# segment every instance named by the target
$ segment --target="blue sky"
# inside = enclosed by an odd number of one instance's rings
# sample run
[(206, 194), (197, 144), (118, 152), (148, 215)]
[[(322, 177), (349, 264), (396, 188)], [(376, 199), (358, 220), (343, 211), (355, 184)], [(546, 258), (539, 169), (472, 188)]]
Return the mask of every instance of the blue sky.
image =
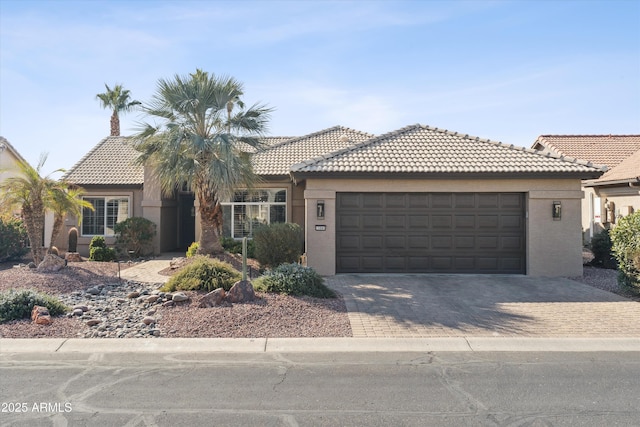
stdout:
[[(71, 167), (109, 132), (109, 111), (102, 109), (94, 96), (104, 91), (104, 84), (122, 83), (138, 101), (147, 102), (153, 94), (158, 79), (188, 74), (198, 68), (220, 75), (231, 75), (245, 84), (245, 103), (263, 102), (274, 108), (270, 124), (271, 135), (299, 136), (337, 125), (379, 134), (417, 123), (528, 147), (542, 134), (640, 134), (640, 0), (580, 1), (232, 1), (122, 1), (0, 0), (0, 131), (33, 166), (43, 152), (50, 153), (44, 171)], [(121, 117), (123, 135), (132, 134), (142, 116), (134, 112)]]

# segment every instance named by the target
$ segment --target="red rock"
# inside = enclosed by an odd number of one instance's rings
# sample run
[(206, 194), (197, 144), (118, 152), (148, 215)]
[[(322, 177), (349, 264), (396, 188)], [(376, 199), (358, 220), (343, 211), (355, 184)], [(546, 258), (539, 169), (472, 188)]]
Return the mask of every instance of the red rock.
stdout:
[(47, 308), (42, 306), (37, 306), (37, 305), (32, 308), (31, 318), (34, 323), (41, 325), (51, 325), (52, 321), (50, 314)]
[(255, 292), (253, 286), (250, 281), (237, 281), (232, 287), (227, 294), (226, 300), (233, 303), (252, 301), (255, 299)]
[(198, 307), (203, 308), (213, 307), (220, 305), (223, 301), (225, 297), (225, 292), (223, 288), (219, 288), (207, 294), (200, 299)]

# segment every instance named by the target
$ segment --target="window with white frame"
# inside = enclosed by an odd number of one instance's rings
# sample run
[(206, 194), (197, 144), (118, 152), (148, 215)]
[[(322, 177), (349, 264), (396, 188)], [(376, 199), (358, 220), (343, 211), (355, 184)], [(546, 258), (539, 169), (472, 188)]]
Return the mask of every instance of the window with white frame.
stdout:
[(82, 215), (82, 223), (81, 227), (83, 236), (91, 236), (95, 235), (108, 236), (114, 236), (114, 230), (115, 224), (123, 221), (129, 218), (129, 205), (130, 207), (129, 197), (117, 196), (108, 196), (106, 197), (84, 197), (83, 199), (91, 204), (94, 208), (94, 210), (83, 208)]
[(286, 222), (286, 189), (258, 189), (250, 191), (244, 190), (235, 192), (232, 201), (225, 203), (221, 203), (223, 211), (223, 236), (228, 237), (238, 238), (247, 237), (252, 237), (254, 229), (259, 225)]

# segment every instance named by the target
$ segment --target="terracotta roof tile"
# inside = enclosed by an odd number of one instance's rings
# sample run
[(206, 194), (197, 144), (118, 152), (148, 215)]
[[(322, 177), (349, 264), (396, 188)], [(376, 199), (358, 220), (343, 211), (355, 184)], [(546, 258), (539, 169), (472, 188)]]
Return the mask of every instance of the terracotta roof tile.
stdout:
[(574, 159), (559, 156), (552, 153), (543, 154), (533, 150), (421, 125), (413, 125), (366, 141), (335, 152), (293, 165), (292, 172), (378, 172), (401, 173), (571, 173), (584, 174), (595, 178), (603, 172), (603, 168)]
[(143, 185), (144, 177), (143, 166), (133, 164), (139, 153), (129, 143), (129, 138), (122, 136), (110, 136), (101, 141), (80, 160), (63, 176), (64, 180), (80, 185)]
[(535, 149), (545, 149), (554, 151), (562, 155), (569, 156), (598, 164), (605, 165), (611, 169), (640, 149), (640, 135), (541, 135), (531, 147)]
[(296, 163), (351, 146), (355, 144), (372, 138), (374, 135), (340, 126), (336, 126), (304, 136), (292, 139), (276, 144), (253, 155), (253, 162), (254, 170), (257, 174), (265, 176), (272, 175), (288, 175), (291, 165)]
[(600, 184), (604, 182), (619, 181), (640, 181), (640, 149), (633, 154), (625, 159), (613, 168), (608, 171), (597, 180), (595, 182), (596, 184)]

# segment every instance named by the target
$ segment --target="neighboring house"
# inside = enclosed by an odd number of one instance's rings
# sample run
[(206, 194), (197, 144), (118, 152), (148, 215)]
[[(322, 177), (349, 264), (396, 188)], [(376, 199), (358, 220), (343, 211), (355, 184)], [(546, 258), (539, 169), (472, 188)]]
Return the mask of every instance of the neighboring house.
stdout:
[[(12, 145), (6, 138), (0, 136), (0, 182), (1, 182), (10, 177), (17, 176), (19, 175), (19, 164), (29, 164)], [(19, 216), (19, 210), (14, 213)]]
[[(252, 155), (254, 169), (263, 179), (253, 192), (238, 190), (232, 199), (223, 203), (225, 234), (237, 238), (250, 235), (256, 224), (287, 221), (300, 224), (304, 228), (307, 263), (321, 274), (384, 272), (493, 273), (559, 276), (582, 275), (580, 223), (581, 180), (600, 178), (604, 170), (581, 161), (564, 159), (555, 155), (420, 125), (414, 125), (376, 137), (366, 133), (338, 126), (305, 136), (276, 141)], [(157, 223), (159, 233), (155, 252), (184, 248), (199, 235), (193, 193), (180, 188), (170, 195), (163, 195), (146, 170), (131, 164), (137, 154), (126, 144), (127, 138), (110, 137), (104, 140), (68, 172), (65, 178), (85, 188), (89, 200), (101, 209), (82, 216), (81, 239), (85, 246), (94, 234), (110, 235), (116, 222), (130, 215), (143, 216)]]
[(582, 217), (583, 243), (588, 243), (594, 235), (606, 228), (611, 228), (619, 218), (640, 209), (640, 135), (541, 135), (533, 145), (533, 149), (549, 152), (554, 152), (560, 155), (579, 159), (607, 167), (608, 171), (598, 179), (585, 179), (583, 183), (584, 197), (582, 203)]

